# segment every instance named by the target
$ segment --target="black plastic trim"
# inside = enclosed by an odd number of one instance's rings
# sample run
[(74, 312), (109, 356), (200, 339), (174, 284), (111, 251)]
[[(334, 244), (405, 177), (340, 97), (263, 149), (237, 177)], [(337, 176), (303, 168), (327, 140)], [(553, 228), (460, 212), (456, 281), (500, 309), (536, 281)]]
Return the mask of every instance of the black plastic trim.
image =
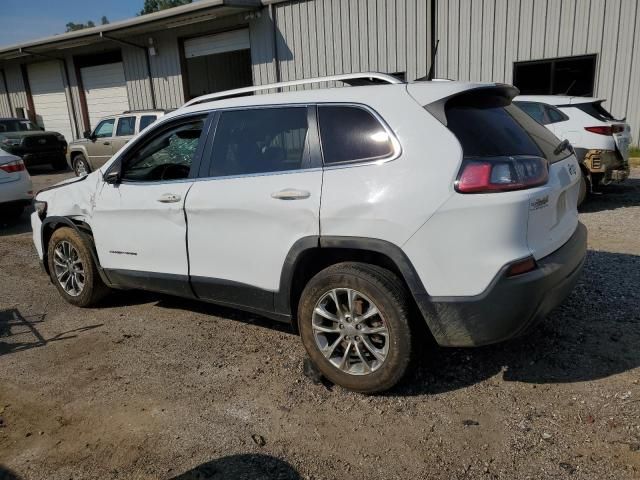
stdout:
[(193, 289), (198, 298), (210, 302), (220, 304), (242, 306), (255, 310), (267, 312), (273, 312), (273, 306), (274, 292), (262, 289), (249, 285), (228, 280), (214, 278), (195, 276), (191, 276), (190, 278)]
[(319, 247), (319, 236), (308, 236), (297, 240), (290, 249), (284, 261), (281, 273), (278, 292), (275, 292), (273, 302), (275, 311), (281, 314), (291, 315), (291, 294), (293, 279), (297, 266), (304, 252)]
[(138, 289), (167, 294), (188, 298), (196, 298), (193, 293), (189, 285), (189, 279), (188, 275), (171, 274), (120, 269), (106, 269), (105, 271), (110, 279), (114, 288), (127, 289)]
[(40, 233), (40, 237), (43, 253), (43, 267), (46, 273), (49, 274), (48, 261), (47, 262), (48, 252), (48, 246), (45, 242), (45, 234), (46, 228), (49, 224), (54, 231), (58, 225), (64, 225), (74, 229), (89, 246), (95, 264), (102, 281), (108, 286), (113, 286), (111, 281), (105, 271), (101, 266), (95, 245), (93, 241), (85, 231), (79, 227), (86, 225), (85, 229), (91, 231), (90, 227), (82, 221), (78, 223), (67, 217), (59, 216), (49, 216), (42, 221)]
[(538, 268), (530, 272), (511, 277), (506, 276), (508, 264), (499, 272), (489, 286), (480, 294), (467, 297), (432, 297), (423, 294), (414, 296), (437, 342), (442, 346), (464, 347), (485, 345), (499, 342), (519, 336), (531, 326), (541, 320), (554, 308), (559, 305), (570, 292), (577, 281), (586, 256), (587, 234), (586, 226), (579, 223), (572, 237), (560, 248), (546, 257), (537, 261)]

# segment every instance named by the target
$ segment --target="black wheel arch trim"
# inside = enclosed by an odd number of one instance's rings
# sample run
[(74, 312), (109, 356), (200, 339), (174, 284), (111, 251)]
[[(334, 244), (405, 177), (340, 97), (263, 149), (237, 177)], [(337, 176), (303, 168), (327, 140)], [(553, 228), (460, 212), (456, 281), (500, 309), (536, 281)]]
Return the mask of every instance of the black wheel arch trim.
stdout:
[(74, 229), (90, 247), (90, 251), (99, 274), (101, 278), (106, 285), (111, 287), (112, 283), (104, 269), (101, 266), (94, 241), (87, 232), (92, 232), (91, 228), (85, 221), (75, 221), (68, 217), (60, 216), (52, 216), (44, 218), (41, 225), (40, 237), (43, 254), (43, 266), (47, 274), (50, 274), (47, 259), (48, 242), (44, 234), (51, 228), (51, 235), (58, 227), (63, 225)]

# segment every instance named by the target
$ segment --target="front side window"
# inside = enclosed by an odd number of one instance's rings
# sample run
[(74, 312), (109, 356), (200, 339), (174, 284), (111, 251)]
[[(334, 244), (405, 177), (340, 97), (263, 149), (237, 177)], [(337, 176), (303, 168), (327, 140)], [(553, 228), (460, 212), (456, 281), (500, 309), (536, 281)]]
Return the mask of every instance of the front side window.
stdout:
[(201, 136), (204, 124), (204, 118), (198, 118), (175, 125), (166, 129), (145, 141), (124, 160), (122, 175), (123, 180), (138, 181), (152, 181), (171, 180), (188, 178), (196, 151), (201, 140)]
[(144, 115), (140, 117), (140, 122), (139, 131), (145, 130), (144, 129), (151, 124), (156, 121), (157, 117), (156, 115)]
[(116, 136), (129, 136), (134, 135), (135, 131), (135, 123), (136, 117), (132, 116), (130, 117), (122, 117), (118, 119), (116, 131)]
[(221, 112), (216, 130), (212, 155), (212, 162), (209, 175), (215, 177), (297, 170), (304, 167), (306, 137), (307, 133), (307, 107), (284, 107), (282, 108), (262, 108)]
[(392, 155), (394, 150), (391, 138), (380, 122), (369, 112), (362, 108), (351, 106), (319, 106), (318, 110), (320, 131), (324, 161), (326, 165), (346, 162), (371, 160), (384, 158)]
[(112, 137), (113, 133), (114, 124), (115, 120), (113, 119), (108, 119), (100, 122), (96, 128), (94, 132), (94, 137), (99, 138)]

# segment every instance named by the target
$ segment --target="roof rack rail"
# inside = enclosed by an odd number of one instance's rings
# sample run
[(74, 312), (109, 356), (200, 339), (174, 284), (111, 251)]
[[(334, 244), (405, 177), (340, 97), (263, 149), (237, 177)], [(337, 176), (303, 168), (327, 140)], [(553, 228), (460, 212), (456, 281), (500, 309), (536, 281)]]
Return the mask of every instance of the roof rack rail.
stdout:
[(364, 72), (358, 73), (344, 74), (290, 81), (234, 89), (200, 96), (192, 99), (185, 103), (181, 108), (205, 102), (210, 101), (249, 95), (255, 92), (266, 90), (300, 85), (313, 84), (335, 81), (340, 81), (353, 86), (380, 84), (400, 84), (404, 82), (390, 75), (376, 72)]
[(154, 109), (132, 109), (122, 112), (122, 114), (132, 114), (136, 113), (153, 112), (160, 112), (169, 113), (173, 110), (171, 109), (167, 109), (158, 108)]

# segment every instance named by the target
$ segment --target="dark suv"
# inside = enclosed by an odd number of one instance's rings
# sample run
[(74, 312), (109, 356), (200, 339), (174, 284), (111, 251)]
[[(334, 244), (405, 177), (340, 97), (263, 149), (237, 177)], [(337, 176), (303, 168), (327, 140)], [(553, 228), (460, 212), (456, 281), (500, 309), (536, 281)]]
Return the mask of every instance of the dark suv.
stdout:
[(0, 118), (0, 148), (9, 153), (21, 157), (27, 166), (49, 164), (56, 170), (63, 170), (67, 168), (66, 157), (67, 143), (64, 137), (60, 133), (42, 130), (39, 126), (26, 119), (14, 118)]

